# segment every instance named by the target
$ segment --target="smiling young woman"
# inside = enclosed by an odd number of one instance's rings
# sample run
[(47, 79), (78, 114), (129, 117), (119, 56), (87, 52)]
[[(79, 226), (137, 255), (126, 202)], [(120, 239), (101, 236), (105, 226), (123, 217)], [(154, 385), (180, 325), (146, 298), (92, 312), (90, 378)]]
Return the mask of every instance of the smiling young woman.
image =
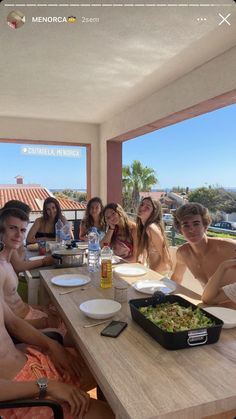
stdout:
[(104, 236), (105, 232), (105, 225), (103, 217), (103, 207), (102, 200), (98, 197), (93, 197), (88, 202), (86, 210), (85, 215), (80, 225), (80, 231), (79, 236), (80, 240), (88, 241), (88, 234), (91, 228), (92, 227), (96, 227), (101, 239)]
[(117, 203), (110, 203), (105, 206), (103, 213), (105, 221), (107, 228), (106, 234), (101, 243), (101, 247), (104, 243), (108, 243), (112, 249), (115, 255), (123, 258), (130, 262), (135, 262), (136, 260), (137, 241), (136, 232), (136, 224), (128, 218), (128, 216), (122, 207)]
[[(55, 225), (59, 218), (65, 225), (66, 219), (62, 214), (60, 205), (57, 199), (53, 197), (48, 197), (44, 202), (43, 209), (43, 213), (42, 217), (37, 218), (28, 233), (26, 241), (28, 243), (26, 244), (35, 243), (39, 240), (37, 239), (50, 240), (55, 240)], [(73, 234), (71, 230), (70, 232), (71, 238), (73, 238)]]

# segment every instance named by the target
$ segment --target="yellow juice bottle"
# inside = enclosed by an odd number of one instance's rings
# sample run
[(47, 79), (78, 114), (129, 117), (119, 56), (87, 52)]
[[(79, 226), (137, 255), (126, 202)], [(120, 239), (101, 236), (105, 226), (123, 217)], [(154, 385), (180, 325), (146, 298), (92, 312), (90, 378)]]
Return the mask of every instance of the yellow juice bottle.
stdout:
[(101, 288), (111, 288), (112, 286), (112, 251), (108, 245), (109, 244), (105, 243), (102, 249), (101, 254), (101, 273), (100, 284)]

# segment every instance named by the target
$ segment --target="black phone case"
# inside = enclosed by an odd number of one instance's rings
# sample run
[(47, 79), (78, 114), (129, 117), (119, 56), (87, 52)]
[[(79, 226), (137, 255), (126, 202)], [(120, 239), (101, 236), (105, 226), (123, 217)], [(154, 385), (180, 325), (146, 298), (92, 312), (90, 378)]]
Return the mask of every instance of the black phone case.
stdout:
[[(108, 325), (101, 331), (101, 335), (107, 337), (114, 337), (112, 338), (118, 337), (123, 330), (127, 327), (127, 323), (125, 322), (117, 321), (113, 321)], [(120, 327), (118, 331), (116, 331), (116, 334), (112, 329), (112, 325), (120, 325)]]

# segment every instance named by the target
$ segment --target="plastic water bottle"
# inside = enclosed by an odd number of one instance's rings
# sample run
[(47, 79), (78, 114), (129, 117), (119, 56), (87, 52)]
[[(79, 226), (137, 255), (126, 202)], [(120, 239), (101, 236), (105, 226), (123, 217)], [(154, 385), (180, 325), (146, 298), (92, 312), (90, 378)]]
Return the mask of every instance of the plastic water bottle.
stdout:
[(63, 244), (67, 244), (71, 242), (70, 225), (71, 224), (67, 221), (66, 221), (62, 228), (62, 240)]
[(56, 241), (56, 243), (60, 246), (62, 243), (62, 235), (63, 223), (60, 218), (59, 220), (58, 218), (58, 220), (55, 225)]
[(87, 261), (88, 271), (91, 272), (97, 272), (99, 269), (100, 248), (99, 240), (99, 236), (96, 227), (92, 227), (88, 235), (88, 254)]
[(100, 284), (101, 288), (111, 288), (112, 286), (112, 257), (113, 253), (111, 249), (107, 243), (104, 243), (104, 245), (101, 251), (101, 275)]

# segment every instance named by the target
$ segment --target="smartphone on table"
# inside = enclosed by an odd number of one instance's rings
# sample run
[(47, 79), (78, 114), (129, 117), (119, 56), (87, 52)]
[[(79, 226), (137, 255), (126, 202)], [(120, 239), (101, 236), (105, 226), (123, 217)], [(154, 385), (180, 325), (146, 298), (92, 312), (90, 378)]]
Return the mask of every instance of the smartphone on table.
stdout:
[(127, 327), (127, 323), (122, 321), (112, 321), (101, 331), (101, 335), (104, 336), (110, 337), (114, 337), (114, 338), (120, 335), (121, 332)]

